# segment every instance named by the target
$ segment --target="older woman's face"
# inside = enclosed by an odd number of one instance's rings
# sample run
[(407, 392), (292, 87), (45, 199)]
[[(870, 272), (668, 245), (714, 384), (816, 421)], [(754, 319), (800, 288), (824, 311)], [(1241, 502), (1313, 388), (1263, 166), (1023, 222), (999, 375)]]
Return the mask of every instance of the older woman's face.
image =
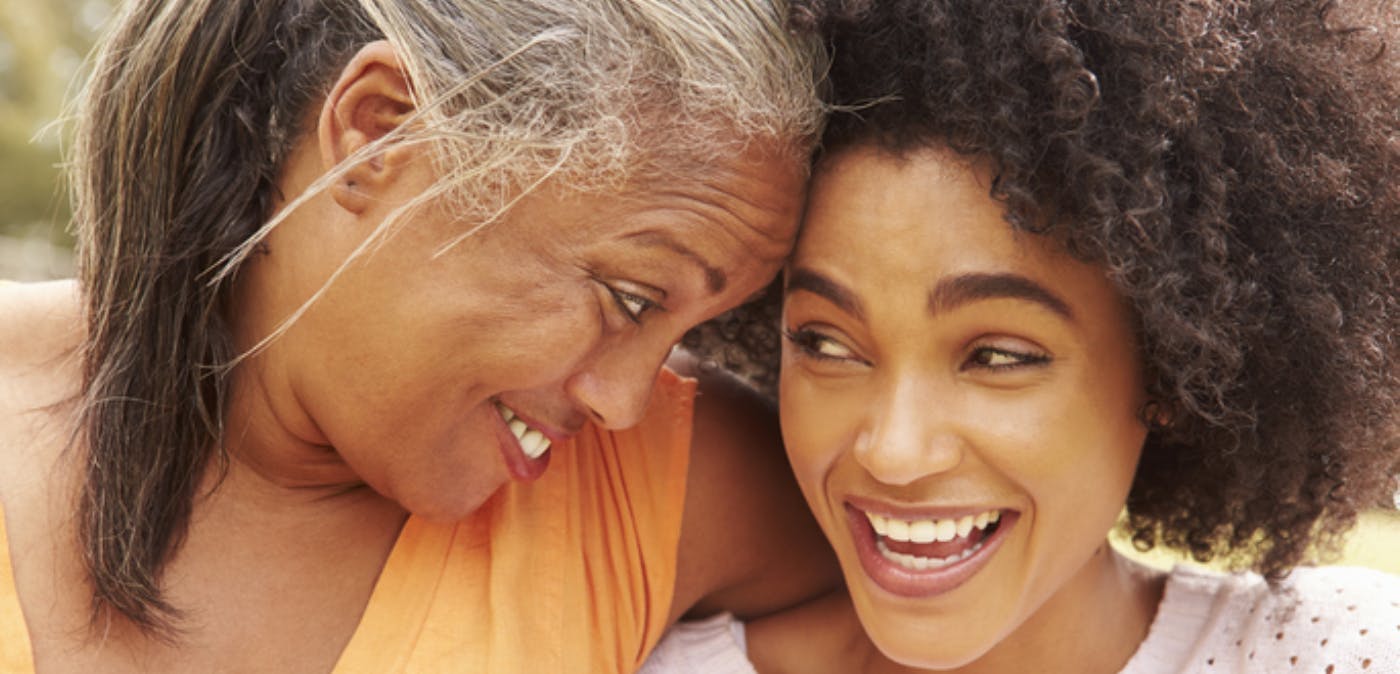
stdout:
[[(799, 165), (755, 144), (698, 176), (620, 193), (582, 194), (543, 187), (524, 198), (501, 220), (437, 254), (469, 225), (431, 208), (411, 217), (386, 243), (345, 270), (294, 326), (251, 366), (286, 409), (272, 412), (297, 440), (325, 447), (371, 487), (418, 514), (452, 518), (469, 513), (508, 480), (531, 481), (545, 472), (551, 453), (589, 421), (616, 430), (639, 422), (657, 373), (672, 347), (687, 329), (743, 301), (774, 277), (793, 240), (804, 190)], [(278, 265), (278, 286), (262, 285), (283, 316), (316, 290), (367, 234), (309, 224), (281, 231), (257, 266)], [(404, 180), (402, 199), (420, 191), (434, 179), (425, 171), (417, 180)], [(398, 199), (366, 206), (390, 211)]]
[(949, 669), (976, 660), (1029, 624), (1076, 624), (1070, 619), (1101, 566), (1090, 564), (1126, 500), (1146, 431), (1137, 414), (1145, 399), (1130, 312), (1099, 268), (1077, 262), (1043, 237), (1013, 231), (988, 193), (989, 177), (948, 153), (926, 152), (901, 160), (859, 147), (827, 160), (816, 177), (800, 242), (790, 264), (783, 320), (786, 335), (781, 378), (782, 427), (792, 465), (809, 504), (838, 554), (855, 607), (867, 633), (887, 656), (910, 665)]

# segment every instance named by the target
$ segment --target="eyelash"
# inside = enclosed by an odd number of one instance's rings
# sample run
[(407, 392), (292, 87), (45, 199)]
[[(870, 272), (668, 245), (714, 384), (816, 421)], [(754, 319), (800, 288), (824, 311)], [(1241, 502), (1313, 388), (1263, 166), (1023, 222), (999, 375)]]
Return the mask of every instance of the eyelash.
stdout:
[[(605, 285), (619, 310), (634, 324), (640, 324), (645, 314), (659, 307), (656, 303), (644, 297), (614, 287), (609, 285)], [(637, 304), (641, 307), (634, 311), (630, 305), (633, 303)]]
[[(1050, 362), (1051, 358), (1046, 354), (1020, 352), (1007, 349), (983, 346), (975, 349), (962, 369), (981, 368), (995, 372), (1006, 371), (1043, 365)], [(800, 355), (817, 360), (837, 362), (847, 362), (852, 361), (864, 364), (869, 364), (857, 356), (844, 357), (822, 352), (820, 346), (824, 343), (839, 343), (816, 331), (804, 328), (793, 331), (784, 330), (782, 335), (796, 347)], [(997, 356), (1008, 358), (1014, 361), (1007, 363), (995, 363), (991, 360)]]
[[(1019, 352), (1006, 349), (985, 346), (976, 348), (962, 369), (966, 369), (977, 367), (992, 371), (1006, 371), (1042, 365), (1051, 361), (1050, 357), (1044, 354)], [(987, 361), (996, 356), (1009, 358), (1014, 362), (997, 364)]]
[[(800, 355), (822, 361), (839, 362), (854, 362), (867, 365), (866, 361), (853, 354), (849, 357), (838, 356), (822, 352), (819, 347), (823, 343), (840, 344), (834, 340), (816, 331), (806, 328), (800, 328), (794, 331), (783, 329), (783, 336), (797, 348)], [(848, 352), (851, 350), (843, 346), (842, 348)]]

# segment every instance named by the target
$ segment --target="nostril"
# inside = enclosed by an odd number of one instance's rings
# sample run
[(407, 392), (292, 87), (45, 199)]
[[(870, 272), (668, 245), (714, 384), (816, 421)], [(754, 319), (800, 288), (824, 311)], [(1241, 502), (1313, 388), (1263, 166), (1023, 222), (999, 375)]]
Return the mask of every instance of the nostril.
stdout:
[(645, 414), (653, 384), (660, 364), (656, 364), (654, 369), (644, 372), (636, 370), (633, 366), (646, 364), (638, 359), (626, 361), (627, 368), (619, 367), (617, 359), (593, 363), (571, 376), (565, 383), (565, 392), (573, 402), (579, 414), (595, 424), (608, 429), (623, 429), (639, 423)]
[(599, 412), (590, 405), (584, 405), (587, 415), (592, 422), (599, 426), (606, 428), (607, 426), (607, 419)]

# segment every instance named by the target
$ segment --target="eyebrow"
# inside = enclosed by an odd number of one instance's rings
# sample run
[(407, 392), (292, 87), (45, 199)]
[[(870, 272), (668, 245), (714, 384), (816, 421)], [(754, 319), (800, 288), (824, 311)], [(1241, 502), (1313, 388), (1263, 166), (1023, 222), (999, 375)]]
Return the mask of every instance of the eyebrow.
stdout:
[(727, 274), (713, 265), (701, 255), (685, 245), (668, 232), (660, 230), (645, 230), (627, 235), (624, 239), (636, 241), (644, 246), (665, 248), (681, 255), (693, 261), (700, 266), (705, 275), (707, 288), (715, 295), (721, 292), (727, 287)]
[(861, 300), (847, 289), (824, 275), (806, 268), (795, 268), (788, 272), (785, 288), (787, 292), (802, 290), (815, 294), (826, 299), (858, 320), (864, 320), (865, 314)]
[[(1044, 287), (1028, 278), (1017, 274), (993, 274), (971, 273), (943, 279), (929, 293), (928, 308), (931, 315), (947, 311), (974, 301), (1005, 298), (1018, 299), (1039, 304), (1067, 319), (1073, 319), (1073, 313), (1066, 302)], [(840, 284), (820, 273), (806, 268), (796, 268), (789, 272), (786, 283), (786, 291), (804, 290), (824, 298), (855, 318), (863, 321), (865, 317), (864, 307), (859, 297)]]
[(1038, 304), (1067, 319), (1074, 319), (1073, 313), (1066, 302), (1042, 285), (1024, 276), (1006, 273), (989, 274), (971, 273), (942, 279), (929, 293), (928, 306), (930, 313), (937, 314), (974, 301), (1003, 298), (1018, 299)]

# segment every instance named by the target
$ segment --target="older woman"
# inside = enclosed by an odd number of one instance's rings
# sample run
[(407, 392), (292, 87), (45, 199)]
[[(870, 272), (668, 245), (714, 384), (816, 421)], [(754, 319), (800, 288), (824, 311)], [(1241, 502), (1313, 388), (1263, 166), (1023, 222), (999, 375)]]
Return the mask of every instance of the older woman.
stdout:
[[(773, 277), (793, 238), (810, 144), (820, 122), (813, 84), (817, 52), (785, 30), (782, 8), (768, 2), (440, 2), (321, 0), (190, 2), (139, 0), (123, 4), (83, 99), (73, 156), (81, 277), (78, 282), (0, 288), (0, 491), (5, 515), (0, 561), (0, 668), (9, 671), (628, 671), (672, 620), (689, 609), (760, 611), (806, 596), (827, 577), (802, 563), (755, 567), (776, 545), (821, 552), (794, 490), (748, 488), (774, 480), (775, 429), (718, 394), (694, 403), (694, 384), (660, 368), (686, 329), (740, 302)], [(699, 414), (739, 415), (739, 425), (705, 425), (690, 463), (692, 404)], [(682, 530), (682, 509), (707, 519)], [(685, 554), (699, 540), (711, 556)]]

